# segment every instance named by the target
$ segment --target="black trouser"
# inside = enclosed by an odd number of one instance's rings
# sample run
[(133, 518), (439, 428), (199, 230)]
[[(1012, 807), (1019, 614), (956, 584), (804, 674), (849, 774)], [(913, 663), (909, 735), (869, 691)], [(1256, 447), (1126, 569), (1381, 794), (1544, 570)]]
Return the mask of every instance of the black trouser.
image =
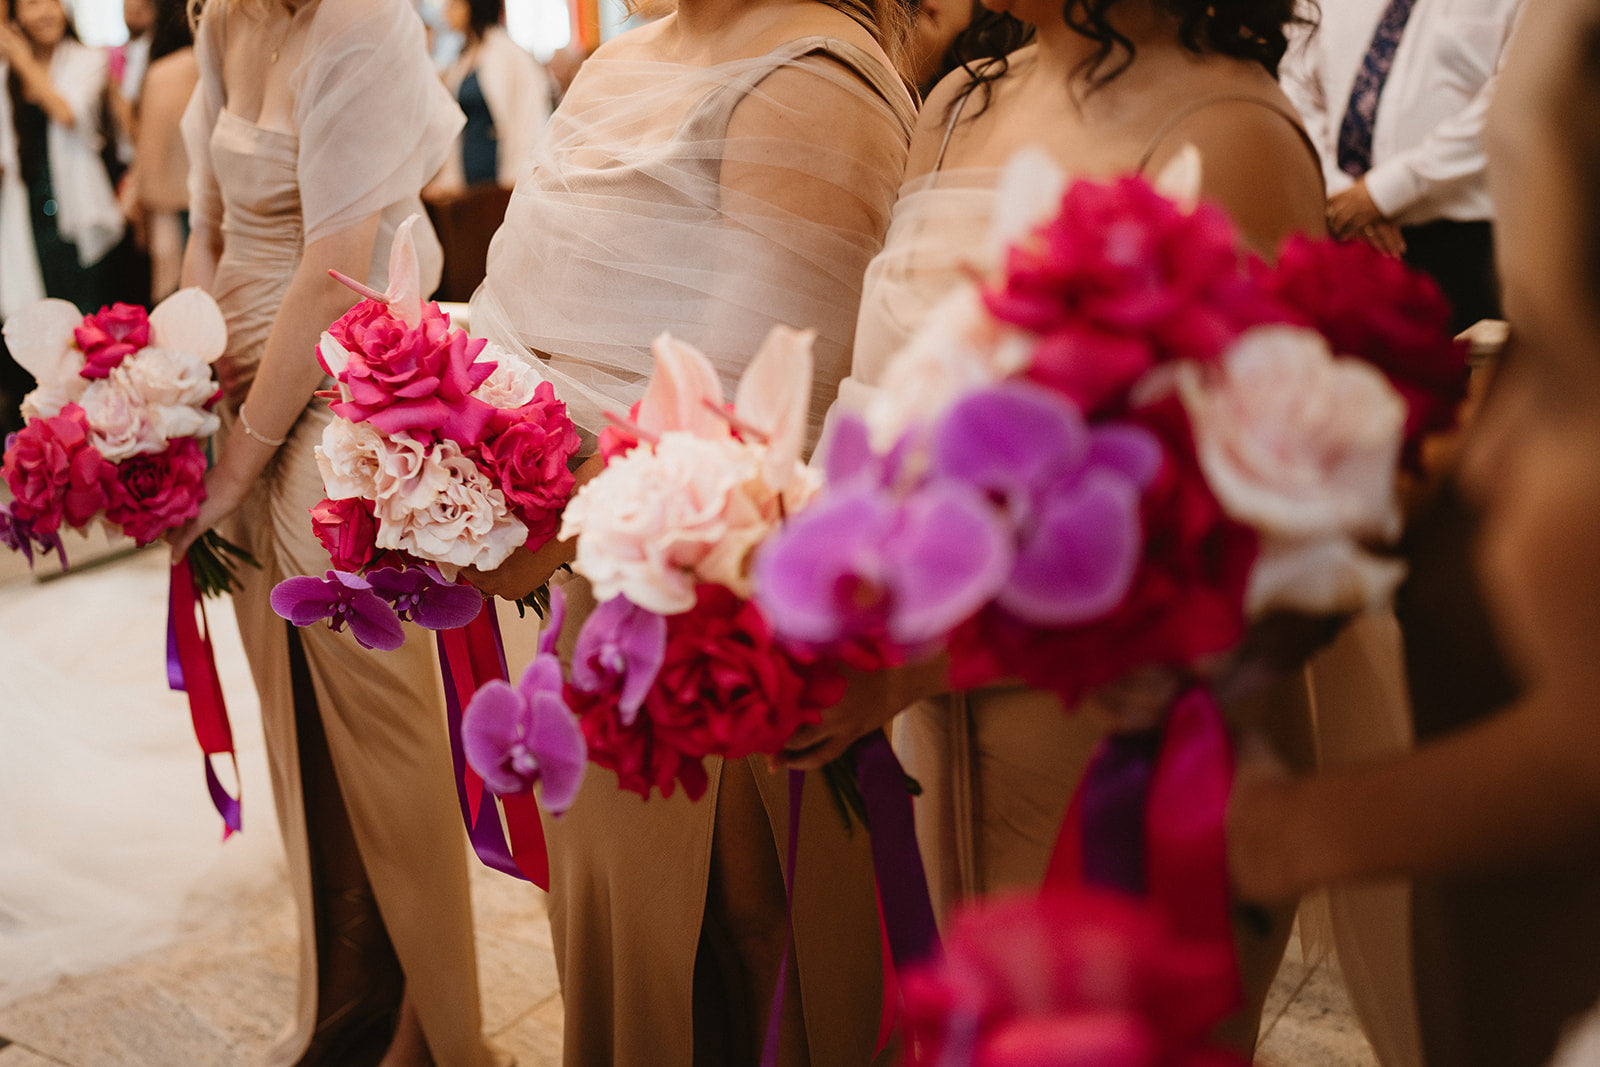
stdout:
[(1452, 308), (1452, 332), (1460, 332), (1481, 319), (1502, 317), (1498, 283), (1494, 263), (1492, 226), (1488, 221), (1468, 222), (1441, 220), (1401, 229), (1407, 247), (1404, 259), (1408, 264), (1429, 274), (1438, 282)]

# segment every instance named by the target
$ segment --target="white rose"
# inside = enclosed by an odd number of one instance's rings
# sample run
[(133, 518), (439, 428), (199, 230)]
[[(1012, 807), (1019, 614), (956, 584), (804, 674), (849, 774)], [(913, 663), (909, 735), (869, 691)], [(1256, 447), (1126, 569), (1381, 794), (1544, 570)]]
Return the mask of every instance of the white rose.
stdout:
[(377, 516), (381, 520), (388, 516), (398, 521), (400, 516), (430, 507), (436, 495), (444, 490), (452, 475), (430, 456), (430, 447), (405, 435), (390, 437), (379, 434), (378, 467), (374, 482), (373, 497)]
[(151, 406), (149, 410), (151, 419), (157, 430), (167, 440), (188, 437), (208, 437), (220, 428), (220, 420), (215, 414), (199, 407), (183, 405), (173, 406)]
[(498, 566), (527, 539), (528, 528), (511, 514), (502, 493), (453, 442), (446, 441), (428, 451), (411, 480), (414, 487), (427, 486), (432, 492), (415, 491), (393, 499), (380, 509), (376, 538), (377, 547), (399, 550), (420, 558), (459, 567), (473, 566), (490, 571)]
[(495, 371), (474, 392), (474, 396), (498, 409), (505, 410), (518, 408), (531, 401), (542, 379), (535, 370), (514, 354), (490, 341), (479, 354), (477, 362), (495, 361)]
[(327, 495), (331, 499), (376, 499), (386, 442), (383, 436), (368, 423), (356, 423), (336, 418), (325, 427), (322, 442), (314, 451)]
[(167, 443), (151, 416), (151, 411), (128, 386), (124, 377), (115, 373), (108, 377), (91, 382), (84, 391), (80, 402), (90, 427), (90, 441), (107, 460), (116, 463), (137, 454), (161, 452)]
[(761, 451), (731, 439), (708, 440), (677, 431), (665, 433), (654, 450), (642, 447), (611, 461), (604, 472), (582, 488), (565, 510), (561, 538), (579, 537), (574, 568), (590, 580), (600, 601), (622, 594), (638, 606), (663, 614), (677, 614), (693, 609), (695, 585), (700, 581), (718, 582), (745, 596), (748, 592), (748, 555), (767, 534), (777, 517), (776, 494), (760, 479)]
[(40, 382), (39, 386), (24, 397), (21, 403), (21, 411), (25, 419), (30, 420), (56, 417), (66, 404), (79, 402), (89, 384), (88, 380), (75, 373), (58, 381)]
[(962, 396), (1013, 375), (1027, 365), (1030, 343), (1025, 336), (994, 321), (985, 311), (977, 288), (964, 284), (937, 305), (888, 366), (864, 413), (875, 449), (886, 452), (910, 426), (931, 424)]
[(1319, 333), (1286, 327), (1264, 327), (1250, 331), (1226, 353), (1216, 369), (1184, 364), (1178, 370), (1178, 389), (1193, 426), (1199, 460), (1211, 489), (1229, 515), (1274, 537), (1317, 538), (1339, 535), (1391, 539), (1398, 535), (1400, 518), (1396, 479), (1406, 413), (1404, 401), (1378, 370), (1360, 360), (1335, 358)]
[(195, 354), (173, 349), (147, 347), (125, 361), (117, 371), (124, 375), (130, 388), (152, 406), (184, 406), (200, 408), (218, 391), (209, 365)]

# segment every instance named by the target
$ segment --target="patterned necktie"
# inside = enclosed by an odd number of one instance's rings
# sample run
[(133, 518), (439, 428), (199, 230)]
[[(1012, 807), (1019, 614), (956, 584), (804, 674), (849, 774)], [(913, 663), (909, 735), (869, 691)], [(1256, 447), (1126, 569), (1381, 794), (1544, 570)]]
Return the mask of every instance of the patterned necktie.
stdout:
[(1337, 159), (1340, 169), (1358, 180), (1371, 169), (1374, 120), (1382, 92), (1393, 66), (1398, 46), (1417, 0), (1389, 0), (1357, 76), (1339, 132)]

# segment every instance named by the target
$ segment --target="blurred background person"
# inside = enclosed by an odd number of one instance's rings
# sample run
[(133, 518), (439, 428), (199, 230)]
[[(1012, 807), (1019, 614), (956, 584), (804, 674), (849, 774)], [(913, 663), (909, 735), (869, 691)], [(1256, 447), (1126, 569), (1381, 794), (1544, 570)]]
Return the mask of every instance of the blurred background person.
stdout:
[(1453, 306), (1457, 331), (1481, 319), (1501, 317), (1493, 264), (1493, 206), (1486, 180), (1482, 132), (1487, 106), (1520, 0), (1341, 0), (1320, 5), (1320, 29), (1303, 32), (1282, 65), (1282, 82), (1319, 149), (1329, 189), (1328, 224), (1335, 236), (1365, 239), (1434, 276)]
[(184, 0), (161, 0), (150, 46), (148, 73), (144, 76), (139, 108), (134, 166), (128, 179), (138, 230), (143, 233), (151, 264), (150, 303), (155, 304), (178, 288), (184, 246), (188, 236), (188, 157), (178, 125), (200, 76)]
[[(69, 300), (87, 313), (99, 309), (108, 290), (104, 260), (123, 234), (124, 224), (102, 156), (104, 141), (100, 124), (108, 81), (107, 54), (80, 43), (59, 0), (7, 0), (7, 23), (0, 27), (0, 70), (6, 89), (0, 96), (0, 319), (47, 296)], [(0, 427), (10, 431), (20, 425), (16, 407), (33, 382), (6, 354), (0, 361), (0, 389), (6, 396)]]
[(515, 185), (520, 168), (527, 160), (535, 140), (551, 112), (549, 80), (531, 55), (513, 40), (503, 27), (504, 7), (502, 0), (448, 0), (444, 12), (450, 28), (465, 39), (458, 57), (443, 73), (445, 83), (464, 113), (467, 121), (456, 147), (429, 192), (434, 199), (474, 186), (493, 183), (508, 189)]
[(1031, 30), (1006, 13), (988, 10), (979, 0), (922, 0), (916, 6), (916, 17), (908, 44), (907, 75), (917, 86), (922, 97), (926, 98), (944, 77), (965, 64), (988, 59), (1019, 48), (1031, 38)]

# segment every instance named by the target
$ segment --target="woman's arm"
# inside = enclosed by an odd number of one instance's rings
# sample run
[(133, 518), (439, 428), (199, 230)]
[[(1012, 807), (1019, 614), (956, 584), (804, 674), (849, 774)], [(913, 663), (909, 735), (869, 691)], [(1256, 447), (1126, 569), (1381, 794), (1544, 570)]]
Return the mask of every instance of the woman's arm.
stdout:
[(1309, 889), (1334, 882), (1387, 876), (1456, 873), (1551, 855), (1565, 845), (1600, 831), (1600, 714), (1546, 691), (1533, 693), (1498, 715), (1390, 762), (1292, 780), (1263, 749), (1247, 749), (1241, 759), (1229, 812), (1228, 833), (1231, 872), (1241, 897), (1264, 901), (1291, 899)]
[(51, 121), (68, 129), (75, 128), (79, 119), (71, 105), (51, 82), (48, 68), (36, 60), (27, 39), (14, 23), (0, 23), (0, 51), (18, 75), (27, 99), (39, 105)]
[[(239, 417), (254, 433), (234, 432), (206, 480), (208, 496), (199, 515), (173, 537), (174, 552), (180, 554), (200, 535), (233, 512), (276, 453), (278, 447), (257, 439), (280, 440), (287, 437), (325, 376), (313, 353), (324, 330), (355, 303), (353, 294), (328, 276), (331, 268), (361, 278), (369, 271), (380, 218), (376, 213), (336, 233), (309, 244), (285, 294), (247, 400), (239, 408)], [(203, 245), (197, 246), (203, 235), (197, 232), (191, 240), (185, 264), (185, 279), (192, 278), (191, 269), (202, 269)], [(205, 257), (214, 268), (215, 258)]]

